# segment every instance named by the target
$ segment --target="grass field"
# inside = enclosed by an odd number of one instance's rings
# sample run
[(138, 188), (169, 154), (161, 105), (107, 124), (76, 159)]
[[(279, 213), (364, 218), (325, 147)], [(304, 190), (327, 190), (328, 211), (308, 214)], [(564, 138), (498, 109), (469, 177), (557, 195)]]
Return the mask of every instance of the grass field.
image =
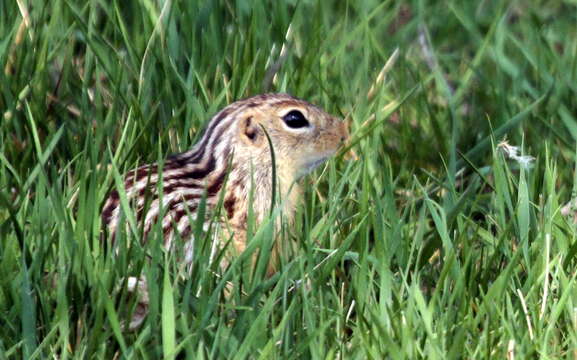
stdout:
[[(209, 358), (484, 359), (577, 358), (577, 234), (572, 215), (564, 216), (560, 209), (576, 195), (577, 126), (577, 4), (574, 0), (492, 1), (271, 1), (267, 4), (238, 0), (219, 1), (19, 0), (0, 3), (0, 359), (83, 358)], [(275, 238), (296, 241), (298, 247), (276, 276), (267, 279), (240, 260), (225, 272), (209, 270), (207, 251), (201, 245), (190, 277), (174, 255), (164, 252), (155, 237), (142, 246), (128, 233), (132, 245), (115, 256), (100, 240), (100, 208), (116, 176), (140, 163), (151, 162), (190, 148), (205, 123), (217, 110), (236, 99), (268, 91), (286, 91), (317, 104), (349, 121), (356, 160), (339, 156), (303, 180), (308, 186), (295, 228)], [(151, 306), (147, 321), (135, 332), (122, 331), (121, 323), (134, 307), (122, 279), (140, 273), (148, 278)], [(519, 148), (519, 155), (535, 157), (528, 165), (508, 155), (503, 140)], [(257, 250), (273, 238), (269, 228), (264, 226), (253, 239)], [(239, 291), (225, 297), (225, 281), (231, 281)]]

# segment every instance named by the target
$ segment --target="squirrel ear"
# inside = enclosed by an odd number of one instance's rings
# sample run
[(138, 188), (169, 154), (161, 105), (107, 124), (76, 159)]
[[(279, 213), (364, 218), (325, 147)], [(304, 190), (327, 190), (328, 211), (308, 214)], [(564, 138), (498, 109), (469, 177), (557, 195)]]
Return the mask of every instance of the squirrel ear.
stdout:
[(258, 147), (262, 146), (264, 143), (264, 136), (263, 131), (260, 127), (258, 123), (250, 116), (241, 120), (239, 126), (240, 138), (246, 143)]

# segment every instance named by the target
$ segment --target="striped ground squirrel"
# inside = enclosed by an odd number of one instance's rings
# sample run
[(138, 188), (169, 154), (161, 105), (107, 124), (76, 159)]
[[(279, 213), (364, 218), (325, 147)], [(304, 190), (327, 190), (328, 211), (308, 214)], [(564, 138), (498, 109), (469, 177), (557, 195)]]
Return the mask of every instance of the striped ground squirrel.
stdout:
[[(301, 190), (298, 184), (299, 178), (310, 172), (336, 152), (349, 135), (344, 122), (328, 114), (318, 107), (286, 94), (264, 94), (235, 102), (221, 110), (209, 122), (201, 139), (191, 150), (168, 158), (163, 165), (161, 173), (157, 164), (146, 165), (129, 172), (124, 180), (124, 190), (143, 232), (145, 238), (155, 225), (161, 222), (166, 250), (182, 245), (186, 262), (191, 262), (193, 257), (191, 236), (195, 221), (194, 216), (202, 197), (206, 194), (207, 219), (222, 197), (224, 214), (222, 222), (220, 240), (233, 237), (231, 255), (242, 253), (246, 246), (246, 228), (251, 182), (254, 186), (252, 205), (257, 225), (270, 213), (273, 181), (272, 160), (268, 138), (272, 144), (275, 159), (278, 189), (282, 199), (283, 217), (291, 222)], [(102, 219), (108, 230), (109, 236), (114, 237), (123, 210), (120, 204), (119, 192), (115, 190), (110, 193), (102, 211)], [(162, 196), (158, 196), (159, 180), (162, 180)], [(177, 239), (182, 239), (183, 244), (176, 244)]]

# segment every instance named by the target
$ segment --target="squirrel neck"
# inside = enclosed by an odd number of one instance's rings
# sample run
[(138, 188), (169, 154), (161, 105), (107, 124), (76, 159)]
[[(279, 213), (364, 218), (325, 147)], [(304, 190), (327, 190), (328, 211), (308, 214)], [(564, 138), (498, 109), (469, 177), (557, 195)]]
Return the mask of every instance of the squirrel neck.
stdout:
[[(230, 170), (225, 190), (224, 203), (227, 217), (234, 227), (245, 228), (249, 209), (251, 206), (257, 223), (261, 223), (270, 212), (273, 198), (273, 168), (270, 153), (267, 151), (259, 155), (251, 155), (234, 153), (229, 155)], [(276, 177), (275, 202), (283, 207), (283, 217), (291, 222), (296, 208), (297, 201), (301, 193), (300, 185), (294, 181), (294, 176), (289, 169), (284, 169), (282, 165), (277, 163), (275, 173)]]

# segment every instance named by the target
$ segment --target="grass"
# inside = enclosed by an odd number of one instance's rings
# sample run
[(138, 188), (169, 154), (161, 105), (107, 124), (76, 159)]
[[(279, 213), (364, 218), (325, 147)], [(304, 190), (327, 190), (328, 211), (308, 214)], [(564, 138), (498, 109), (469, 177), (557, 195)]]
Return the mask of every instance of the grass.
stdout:
[[(0, 2), (0, 298), (0, 358), (392, 358), (456, 359), (461, 358), (577, 358), (576, 227), (560, 210), (574, 195), (577, 128), (577, 39), (575, 2), (567, 0), (503, 1), (295, 1), (259, 3), (244, 1), (119, 1), (32, 0)], [(117, 257), (100, 240), (100, 210), (106, 195), (122, 173), (140, 163), (156, 161), (191, 147), (208, 118), (232, 100), (267, 91), (288, 91), (348, 120), (357, 161), (339, 156), (304, 180), (308, 188), (294, 228), (275, 235), (269, 223), (256, 230), (248, 251), (223, 274), (209, 260), (210, 245), (201, 233), (191, 276), (179, 263), (177, 254), (164, 253), (157, 237), (141, 246), (129, 232)], [(248, 270), (245, 260), (260, 248), (266, 249), (274, 237), (294, 240), (298, 246), (272, 279)], [(134, 308), (122, 279), (140, 273), (149, 279), (150, 315), (138, 332), (124, 332), (120, 324)], [(504, 139), (536, 158), (529, 169), (508, 158), (499, 145)], [(225, 280), (231, 281), (239, 291), (224, 297)]]

